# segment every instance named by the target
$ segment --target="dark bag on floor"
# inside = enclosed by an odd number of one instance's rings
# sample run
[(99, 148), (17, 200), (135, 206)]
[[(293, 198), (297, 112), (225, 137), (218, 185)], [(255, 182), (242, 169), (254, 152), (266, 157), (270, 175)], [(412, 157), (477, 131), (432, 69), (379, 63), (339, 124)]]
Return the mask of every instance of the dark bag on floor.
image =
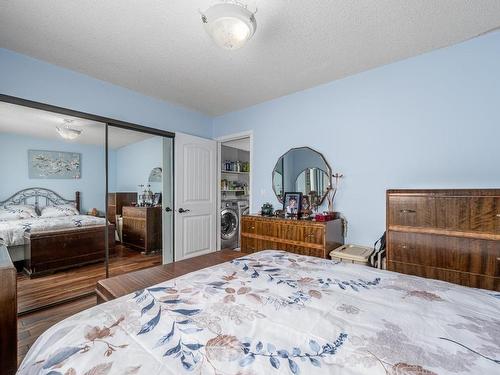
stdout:
[(374, 251), (370, 257), (370, 262), (371, 266), (377, 268), (382, 269), (386, 269), (385, 261), (386, 247), (386, 234), (384, 231), (384, 234), (375, 242), (374, 247)]

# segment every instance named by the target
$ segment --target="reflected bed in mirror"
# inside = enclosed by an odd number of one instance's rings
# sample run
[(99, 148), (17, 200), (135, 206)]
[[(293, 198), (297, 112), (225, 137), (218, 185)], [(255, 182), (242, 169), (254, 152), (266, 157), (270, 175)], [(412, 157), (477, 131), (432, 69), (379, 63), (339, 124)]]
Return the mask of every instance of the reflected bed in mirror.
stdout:
[(282, 202), (284, 193), (293, 191), (300, 192), (306, 197), (308, 197), (311, 203), (315, 202), (319, 205), (323, 202), (331, 185), (332, 170), (322, 154), (308, 147), (292, 148), (282, 156), (278, 160), (273, 171), (272, 182), (273, 180), (273, 189), (279, 201)]

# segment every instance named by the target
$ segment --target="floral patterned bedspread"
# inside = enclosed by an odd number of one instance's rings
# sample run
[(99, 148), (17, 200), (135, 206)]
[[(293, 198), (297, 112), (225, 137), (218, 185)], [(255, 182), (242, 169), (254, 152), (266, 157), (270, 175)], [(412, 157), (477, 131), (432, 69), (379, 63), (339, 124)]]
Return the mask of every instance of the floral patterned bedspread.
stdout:
[(447, 283), (278, 251), (263, 251), (177, 278), (79, 313), (57, 324), (44, 333), (32, 347), (19, 369), (19, 374), (82, 375), (125, 374), (311, 374), (417, 374), (421, 375), (446, 374), (500, 374), (500, 293), (463, 287)]
[(52, 230), (67, 229), (96, 225), (105, 225), (105, 219), (88, 215), (73, 215), (75, 216), (51, 217), (39, 217), (26, 219), (6, 221), (0, 221), (0, 241), (6, 246), (15, 246), (24, 244), (24, 234), (27, 230), (33, 233)]

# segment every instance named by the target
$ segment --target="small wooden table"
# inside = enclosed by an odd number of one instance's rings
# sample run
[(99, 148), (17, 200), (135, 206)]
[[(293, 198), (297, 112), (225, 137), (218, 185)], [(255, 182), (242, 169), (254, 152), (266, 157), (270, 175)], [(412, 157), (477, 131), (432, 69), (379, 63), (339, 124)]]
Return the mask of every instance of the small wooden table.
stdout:
[(232, 250), (223, 250), (204, 255), (187, 259), (169, 264), (154, 267), (117, 276), (98, 281), (96, 286), (97, 302), (102, 303), (115, 299), (133, 292), (183, 275), (195, 271), (232, 260), (247, 254)]

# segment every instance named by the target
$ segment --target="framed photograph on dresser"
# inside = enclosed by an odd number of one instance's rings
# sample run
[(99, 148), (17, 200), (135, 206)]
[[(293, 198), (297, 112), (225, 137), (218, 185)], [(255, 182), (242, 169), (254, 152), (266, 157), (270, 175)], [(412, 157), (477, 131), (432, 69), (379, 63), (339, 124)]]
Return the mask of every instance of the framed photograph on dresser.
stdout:
[(283, 202), (283, 209), (286, 216), (291, 217), (297, 216), (301, 212), (302, 202), (302, 192), (285, 192)]

